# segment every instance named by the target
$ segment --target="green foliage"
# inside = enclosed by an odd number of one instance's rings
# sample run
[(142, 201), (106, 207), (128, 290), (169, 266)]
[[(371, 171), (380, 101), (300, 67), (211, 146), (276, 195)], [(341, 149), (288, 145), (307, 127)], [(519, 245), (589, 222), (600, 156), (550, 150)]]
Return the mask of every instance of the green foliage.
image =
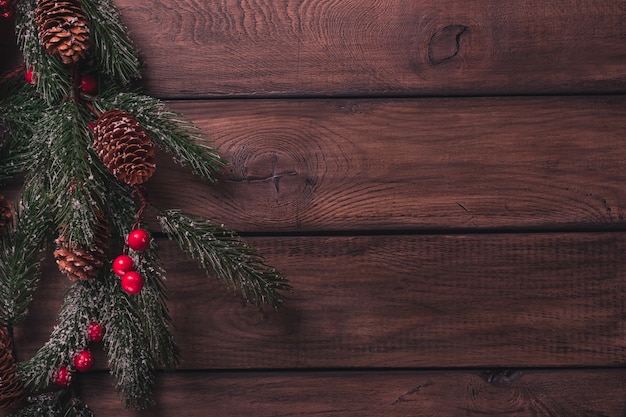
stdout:
[(156, 363), (148, 346), (144, 330), (146, 325), (141, 309), (138, 308), (136, 300), (122, 291), (116, 280), (112, 278), (103, 281), (98, 304), (100, 308), (100, 319), (106, 330), (104, 342), (111, 374), (116, 378), (116, 388), (122, 393), (127, 408), (144, 408), (153, 404), (154, 371)]
[(47, 104), (32, 86), (25, 84), (21, 78), (8, 80), (3, 84), (0, 93), (0, 107), (3, 118), (2, 122), (7, 132), (0, 153), (2, 160), (0, 167), (0, 181), (12, 178), (16, 175), (31, 168), (29, 165), (34, 158), (31, 153), (33, 148), (31, 140), (42, 108), (46, 108)]
[(179, 350), (170, 331), (171, 321), (166, 302), (164, 283), (165, 274), (155, 246), (139, 254), (130, 251), (135, 263), (137, 271), (141, 274), (145, 281), (143, 290), (134, 299), (141, 320), (146, 342), (149, 347), (148, 353), (155, 364), (164, 366), (168, 370), (172, 370), (176, 367), (179, 357)]
[(104, 73), (123, 85), (141, 77), (139, 59), (135, 49), (127, 33), (127, 28), (123, 23), (115, 6), (110, 0), (82, 0), (81, 5), (89, 20), (93, 47), (92, 48), (97, 67)]
[(214, 274), (228, 287), (234, 290), (238, 288), (245, 300), (257, 305), (265, 303), (277, 308), (281, 307), (282, 301), (281, 292), (290, 291), (291, 287), (286, 279), (273, 268), (267, 265), (265, 259), (258, 254), (254, 248), (237, 237), (234, 232), (227, 230), (223, 226), (215, 224), (206, 219), (176, 210), (167, 210), (159, 216), (161, 227), (171, 240), (178, 242), (182, 250), (192, 258), (198, 261), (199, 265), (210, 274)]
[(38, 0), (24, 0), (17, 3), (18, 12), (16, 24), (17, 39), (27, 68), (33, 68), (37, 80), (36, 89), (40, 93), (43, 100), (50, 104), (61, 101), (70, 90), (72, 85), (72, 77), (58, 57), (54, 56), (48, 55), (40, 44), (37, 29), (35, 22), (35, 11)]
[(193, 173), (208, 181), (215, 182), (214, 173), (222, 168), (227, 163), (210, 144), (207, 140), (200, 136), (197, 128), (189, 122), (182, 119), (179, 114), (171, 111), (158, 99), (132, 92), (120, 93), (114, 89), (103, 92), (100, 98), (94, 102), (94, 106), (101, 112), (114, 108), (133, 114), (149, 133), (155, 144), (172, 155), (175, 160), (183, 166), (189, 167)]
[(65, 296), (64, 303), (58, 317), (58, 322), (53, 330), (49, 340), (44, 345), (31, 359), (21, 364), (19, 372), (26, 384), (34, 391), (40, 391), (46, 388), (52, 379), (55, 372), (63, 365), (70, 365), (75, 354), (87, 346), (88, 342), (86, 330), (91, 322), (94, 310), (93, 283), (79, 282), (69, 288)]
[(12, 416), (16, 417), (56, 417), (60, 416), (67, 417), (93, 417), (93, 413), (81, 399), (72, 392), (64, 390), (62, 391), (46, 393), (36, 396), (28, 398), (27, 405)]
[(90, 147), (92, 141), (88, 131), (85, 113), (71, 101), (66, 101), (56, 108), (42, 114), (36, 130), (31, 140), (35, 157), (32, 161), (31, 173), (35, 176), (45, 176), (45, 180), (40, 182), (47, 184), (48, 188), (41, 188), (40, 194), (47, 197), (54, 214), (54, 222), (60, 227), (60, 232), (70, 244), (88, 248), (92, 247), (95, 236), (94, 231), (98, 222), (98, 213), (104, 212), (102, 196), (105, 192), (108, 175)]
[(32, 188), (28, 187), (23, 190), (21, 203), (16, 209), (17, 226), (12, 226), (6, 235), (0, 240), (0, 323), (8, 328), (21, 323), (25, 317), (39, 278), (41, 252), (49, 229), (50, 220), (41, 200), (32, 192)]

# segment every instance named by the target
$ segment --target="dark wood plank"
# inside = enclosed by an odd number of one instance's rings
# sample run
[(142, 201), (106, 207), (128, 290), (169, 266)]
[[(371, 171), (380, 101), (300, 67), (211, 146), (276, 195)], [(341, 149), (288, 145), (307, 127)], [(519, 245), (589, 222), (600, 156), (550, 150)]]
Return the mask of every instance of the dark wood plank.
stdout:
[(266, 1), (195, 1), (185, 0), (153, 1), (116, 0), (145, 61), (145, 81), (150, 92), (159, 96), (183, 97), (330, 95), (360, 95), (516, 94), (605, 92), (624, 91), (626, 85), (624, 49), (626, 7), (622, 0), (567, 0), (548, 2), (539, 0), (508, 2), (504, 8), (501, 2), (490, 0), (470, 0), (461, 5), (455, 0), (417, 0), (408, 2), (400, 0), (325, 2), (310, 0)]
[(0, 76), (14, 69), (21, 61), (21, 57), (17, 46), (15, 32), (14, 19), (6, 20), (0, 17)]
[(623, 227), (626, 198), (624, 161), (626, 157), (626, 96), (599, 97), (438, 99), (392, 100), (233, 100), (171, 103), (171, 107), (197, 123), (231, 163), (215, 188), (168, 164), (167, 156), (159, 158), (159, 169), (149, 184), (152, 203), (164, 207), (179, 207), (209, 217), (237, 231), (403, 230), (430, 229)]
[[(159, 242), (168, 272), (169, 303), (175, 326), (175, 335), (182, 348), (181, 369), (365, 367), (476, 367), (613, 366), (626, 362), (626, 346), (624, 342), (626, 277), (626, 233), (507, 234), (280, 238), (254, 238), (250, 242), (292, 281), (295, 290), (280, 313), (248, 307), (202, 274), (168, 242)], [(43, 282), (29, 321), (16, 330), (18, 351), (22, 360), (28, 357), (47, 339), (66, 280), (50, 275)]]
[(183, 373), (159, 376), (157, 394), (158, 406), (141, 412), (124, 411), (111, 387), (113, 381), (106, 375), (87, 376), (81, 385), (85, 398), (97, 416), (150, 416), (159, 417), (180, 416), (183, 409), (185, 417), (224, 416), (348, 416), (429, 416), (452, 417), (460, 416), (561, 417), (615, 417), (625, 415), (626, 375), (624, 370), (544, 371), (506, 373), (494, 379), (493, 374), (473, 372), (354, 372), (258, 373), (254, 372), (234, 373)]

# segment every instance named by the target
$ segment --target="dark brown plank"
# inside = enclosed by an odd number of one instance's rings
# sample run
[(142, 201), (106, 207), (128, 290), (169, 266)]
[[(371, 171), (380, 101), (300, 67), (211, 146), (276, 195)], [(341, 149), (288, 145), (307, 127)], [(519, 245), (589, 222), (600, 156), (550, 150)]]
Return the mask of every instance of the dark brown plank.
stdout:
[(150, 1), (116, 0), (145, 61), (146, 84), (150, 92), (159, 96), (179, 97), (330, 95), (359, 95), (520, 94), (624, 91), (626, 85), (624, 48), (626, 8), (622, 0), (567, 0), (548, 2), (537, 0), (502, 3), (494, 0), (475, 0), (459, 3), (455, 0), (376, 1), (322, 2), (310, 0), (268, 1), (194, 1), (186, 0)]
[(626, 375), (624, 370), (564, 371), (507, 373), (499, 377), (492, 374), (475, 372), (359, 372), (255, 373), (183, 373), (159, 376), (157, 395), (158, 407), (140, 412), (123, 411), (119, 398), (111, 388), (113, 381), (106, 375), (89, 376), (81, 383), (86, 400), (97, 416), (180, 416), (183, 409), (185, 417), (224, 416), (350, 416), (429, 416), (452, 417), (469, 415), (474, 416), (557, 417), (615, 417), (625, 415)]
[(626, 96), (607, 97), (511, 98), (384, 100), (238, 100), (170, 103), (172, 107), (197, 123), (231, 163), (216, 187), (209, 186), (167, 163), (168, 157), (160, 157), (156, 176), (149, 184), (152, 203), (164, 207), (179, 207), (209, 217), (238, 231), (279, 231), (362, 230), (593, 227), (622, 226), (626, 195), (626, 172), (622, 166), (626, 156)]
[[(440, 235), (359, 237), (255, 238), (250, 241), (279, 269), (291, 279), (295, 290), (280, 313), (242, 306), (238, 299), (201, 274), (171, 244), (161, 241), (161, 254), (170, 273), (167, 284), (176, 337), (182, 348), (181, 369), (365, 367), (471, 367), (612, 366), (626, 362), (625, 326), (626, 260), (626, 233), (553, 234)], [(22, 360), (30, 356), (48, 337), (66, 280), (51, 275), (44, 280), (28, 322), (16, 330), (18, 351)]]
[(21, 57), (17, 46), (14, 25), (14, 19), (6, 20), (0, 17), (0, 75), (3, 75), (12, 70), (21, 62)]

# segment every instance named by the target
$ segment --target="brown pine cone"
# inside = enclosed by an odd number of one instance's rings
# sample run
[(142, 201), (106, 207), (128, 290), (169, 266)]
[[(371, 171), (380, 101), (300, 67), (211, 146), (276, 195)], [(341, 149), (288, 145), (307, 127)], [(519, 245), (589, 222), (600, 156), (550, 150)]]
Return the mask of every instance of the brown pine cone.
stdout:
[(94, 244), (92, 249), (87, 249), (71, 245), (66, 241), (65, 236), (59, 236), (55, 241), (57, 247), (54, 254), (59, 270), (68, 277), (71, 281), (84, 280), (88, 280), (94, 278), (98, 275), (99, 271), (104, 265), (107, 259), (106, 251), (108, 250), (109, 242), (108, 222), (104, 216), (99, 216), (100, 221), (97, 226)]
[(102, 114), (95, 123), (94, 130), (94, 140), (93, 147), (99, 158), (108, 170), (120, 181), (129, 185), (139, 185), (148, 180), (153, 174), (156, 168), (156, 162), (154, 145), (146, 130), (131, 114), (118, 110), (111, 110)]
[(51, 55), (59, 55), (65, 65), (75, 63), (84, 58), (89, 48), (90, 36), (88, 19), (81, 7), (80, 0), (39, 0), (35, 12), (35, 20), (40, 40), (47, 53)]
[(24, 396), (24, 387), (17, 375), (17, 367), (15, 359), (13, 355), (13, 345), (11, 337), (8, 330), (4, 327), (0, 327), (0, 408), (14, 408), (19, 405)]
[(0, 234), (4, 231), (13, 220), (13, 210), (11, 205), (9, 201), (5, 200), (4, 196), (0, 194)]

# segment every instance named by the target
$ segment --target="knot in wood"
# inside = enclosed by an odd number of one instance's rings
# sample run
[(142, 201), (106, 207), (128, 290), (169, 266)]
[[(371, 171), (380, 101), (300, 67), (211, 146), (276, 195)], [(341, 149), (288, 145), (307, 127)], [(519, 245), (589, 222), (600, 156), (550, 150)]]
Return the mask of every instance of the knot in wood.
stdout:
[(468, 27), (463, 25), (448, 25), (438, 30), (432, 35), (428, 44), (428, 54), (429, 62), (434, 65), (438, 65), (453, 58), (458, 55), (461, 47), (461, 37), (468, 31)]

